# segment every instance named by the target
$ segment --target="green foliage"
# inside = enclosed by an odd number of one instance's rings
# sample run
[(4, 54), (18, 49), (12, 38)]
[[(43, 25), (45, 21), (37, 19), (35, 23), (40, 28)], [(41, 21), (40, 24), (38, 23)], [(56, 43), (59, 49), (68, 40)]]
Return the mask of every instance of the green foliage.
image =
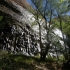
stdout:
[[(43, 18), (45, 19), (46, 22), (46, 28), (45, 29), (46, 29), (47, 35), (45, 37), (48, 42), (51, 41), (51, 38), (52, 38), (52, 44), (58, 47), (61, 48), (61, 46), (60, 43), (56, 42), (60, 39), (59, 37), (55, 36), (57, 38), (53, 39), (54, 36), (54, 33), (52, 33), (53, 32), (53, 29), (58, 28), (61, 29), (61, 26), (60, 26), (60, 19), (63, 14), (66, 13), (67, 11), (69, 11), (67, 7), (68, 5), (67, 5), (68, 4), (66, 0), (32, 0), (34, 3), (35, 4), (37, 10), (38, 10), (38, 12), (40, 12)], [(62, 21), (62, 27), (64, 25), (65, 22), (64, 21)], [(56, 19), (52, 20), (52, 18), (54, 18), (55, 17)], [(48, 25), (47, 25), (47, 21), (49, 21)], [(42, 31), (42, 28), (39, 31), (41, 30)], [(43, 25), (40, 25), (43, 26)], [(39, 2), (39, 1), (41, 1)], [(46, 20), (48, 20), (46, 21)], [(57, 39), (57, 41), (56, 40)], [(55, 40), (53, 41), (53, 40)], [(38, 15), (37, 15), (38, 16)], [(59, 18), (60, 17), (60, 18)], [(52, 20), (52, 21), (51, 20)], [(53, 24), (52, 23), (53, 23)], [(41, 35), (41, 34), (40, 34)], [(53, 35), (53, 36), (52, 35)]]
[[(70, 37), (70, 20), (69, 22), (70, 17), (64, 16), (62, 20), (62, 29), (63, 33), (69, 37)], [(53, 22), (52, 26), (55, 28), (59, 28), (60, 30), (60, 24), (59, 19), (52, 19), (52, 24)]]
[(3, 16), (0, 16), (0, 22), (3, 18)]
[(57, 60), (57, 58), (54, 58), (49, 55), (48, 55), (46, 59), (48, 62), (56, 62)]
[(31, 0), (40, 11), (43, 9), (43, 0)]
[(1, 22), (3, 18), (3, 16), (0, 16), (0, 28), (3, 28), (4, 26), (4, 22)]
[(8, 23), (8, 20), (5, 19), (4, 16), (0, 16), (0, 28), (3, 28), (1, 29), (6, 28), (11, 26), (11, 23)]
[[(53, 64), (55, 63), (55, 59), (54, 59), (50, 57), (45, 60), (47, 61), (41, 61), (34, 57), (32, 57), (21, 55), (17, 55), (9, 54), (11, 55), (6, 55), (1, 58), (0, 59), (0, 70), (41, 70), (42, 70), (45, 66), (45, 69), (51, 69), (54, 68)], [(32, 63), (32, 61), (33, 61), (33, 62)], [(59, 66), (59, 65), (58, 64), (58, 66)], [(44, 66), (44, 67), (43, 68), (43, 66)], [(54, 70), (55, 69), (53, 69), (53, 70)], [(42, 68), (42, 69), (41, 69), (41, 68)]]
[[(21, 55), (18, 55), (17, 59), (15, 56), (14, 60), (17, 62), (23, 62), (29, 64), (30, 63), (34, 63), (34, 60), (32, 58)], [(30, 59), (27, 59), (28, 58)]]
[(55, 19), (52, 19), (51, 23), (52, 21), (52, 25), (53, 29), (58, 28), (60, 28), (60, 24), (58, 20), (56, 19), (58, 18), (53, 18)]
[(4, 58), (0, 58), (0, 70), (22, 70), (20, 69), (27, 70), (36, 70), (36, 68), (31, 64), (35, 63), (31, 61), (35, 61), (38, 60), (31, 57), (29, 57), (22, 55), (6, 55), (4, 56), (2, 57)]
[(64, 34), (66, 34), (69, 38), (70, 36), (70, 22), (68, 23), (64, 23), (63, 26), (63, 30)]
[(60, 63), (61, 62), (65, 61), (65, 59), (63, 55), (60, 55), (59, 58)]

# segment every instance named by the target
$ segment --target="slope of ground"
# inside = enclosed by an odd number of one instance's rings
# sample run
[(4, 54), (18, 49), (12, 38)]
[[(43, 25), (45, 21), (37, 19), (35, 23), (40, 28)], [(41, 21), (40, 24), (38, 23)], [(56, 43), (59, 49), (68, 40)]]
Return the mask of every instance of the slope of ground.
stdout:
[(38, 58), (25, 56), (21, 55), (1, 55), (0, 58), (0, 70), (58, 70), (56, 69), (61, 70), (61, 64), (59, 64), (55, 62), (51, 61), (49, 62), (48, 60), (44, 61), (40, 61)]

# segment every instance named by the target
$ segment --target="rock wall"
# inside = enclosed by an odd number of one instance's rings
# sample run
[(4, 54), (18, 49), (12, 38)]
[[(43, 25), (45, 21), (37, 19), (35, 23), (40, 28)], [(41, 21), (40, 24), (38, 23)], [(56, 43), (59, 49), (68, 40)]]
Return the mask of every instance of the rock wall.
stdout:
[[(0, 0), (0, 16), (3, 16), (3, 19), (0, 21), (2, 25), (3, 23), (5, 24), (1, 27), (0, 28), (0, 48), (4, 50), (8, 50), (8, 52), (14, 53), (12, 52), (17, 53), (22, 53), (26, 54), (27, 53), (29, 55), (33, 55), (38, 51), (36, 39), (36, 34), (32, 28), (31, 28), (29, 24), (30, 24), (30, 20), (29, 22), (28, 17), (29, 19), (28, 15), (30, 14), (32, 13), (30, 13), (24, 8), (19, 4), (15, 2), (15, 0), (14, 1), (12, 0)], [(19, 0), (16, 0), (17, 1)]]

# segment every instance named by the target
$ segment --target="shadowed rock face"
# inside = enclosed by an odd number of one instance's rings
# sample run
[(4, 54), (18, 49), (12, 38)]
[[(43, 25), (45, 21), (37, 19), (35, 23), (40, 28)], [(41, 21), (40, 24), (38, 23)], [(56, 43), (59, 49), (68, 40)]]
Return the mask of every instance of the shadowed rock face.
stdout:
[[(27, 11), (28, 10), (23, 7), (29, 7), (30, 6), (26, 0), (0, 0), (0, 11), (1, 15), (5, 16), (10, 17), (9, 20), (10, 21), (15, 20), (15, 23), (18, 23), (23, 29), (23, 25), (24, 27), (27, 23), (29, 26), (30, 21), (28, 20), (29, 18), (28, 14), (29, 15), (33, 15)], [(30, 29), (30, 30), (34, 31), (31, 29)]]
[[(0, 11), (11, 16), (12, 18), (19, 22), (24, 23), (22, 22), (26, 23), (30, 22), (28, 20), (28, 16), (30, 13), (23, 7), (29, 7), (26, 5), (30, 5), (25, 1), (27, 0), (0, 0)], [(21, 5), (22, 5), (22, 6), (21, 7)]]
[[(36, 36), (33, 30), (29, 25), (30, 23), (28, 19), (29, 18), (28, 15), (32, 15), (33, 14), (29, 13), (25, 7), (29, 8), (28, 7), (29, 4), (25, 1), (27, 0), (0, 0), (0, 15), (5, 17), (2, 18), (6, 21), (4, 22), (8, 24), (12, 24), (11, 27), (13, 29), (7, 28), (7, 27), (2, 30), (4, 31), (1, 31), (1, 34), (8, 35), (4, 37), (7, 39), (8, 39), (9, 42), (7, 43), (6, 41), (5, 45), (8, 45), (9, 43), (9, 47), (11, 47), (10, 50), (14, 44), (15, 48), (14, 48), (15, 50), (17, 46), (18, 49), (19, 47), (18, 43), (20, 42), (21, 43), (20, 50), (22, 49), (25, 48), (27, 53), (31, 54), (30, 53), (29, 51), (33, 48), (36, 47), (35, 36), (36, 38)], [(6, 34), (4, 30), (6, 29), (6, 30), (10, 29), (10, 31), (7, 31)], [(14, 35), (12, 37), (8, 37), (11, 35)], [(0, 39), (4, 42), (6, 40)], [(16, 44), (17, 40), (18, 42), (16, 46)], [(34, 49), (31, 51), (34, 52)], [(15, 41), (14, 39), (15, 37)], [(24, 40), (24, 44), (23, 42)], [(11, 41), (11, 45), (10, 44)], [(8, 49), (8, 46), (7, 47)], [(23, 48), (22, 47), (23, 45)]]

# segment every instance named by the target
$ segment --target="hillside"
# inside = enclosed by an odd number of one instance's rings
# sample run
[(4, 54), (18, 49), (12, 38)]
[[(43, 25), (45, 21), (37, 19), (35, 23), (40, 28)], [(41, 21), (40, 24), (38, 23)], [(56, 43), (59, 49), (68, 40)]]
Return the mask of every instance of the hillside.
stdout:
[(50, 59), (48, 60), (47, 58), (47, 60), (43, 62), (41, 61), (37, 58), (31, 57), (20, 55), (5, 55), (1, 57), (0, 58), (0, 70), (58, 70), (56, 69), (61, 70), (63, 70), (61, 68), (61, 64), (59, 63), (60, 64), (55, 64), (57, 63)]

